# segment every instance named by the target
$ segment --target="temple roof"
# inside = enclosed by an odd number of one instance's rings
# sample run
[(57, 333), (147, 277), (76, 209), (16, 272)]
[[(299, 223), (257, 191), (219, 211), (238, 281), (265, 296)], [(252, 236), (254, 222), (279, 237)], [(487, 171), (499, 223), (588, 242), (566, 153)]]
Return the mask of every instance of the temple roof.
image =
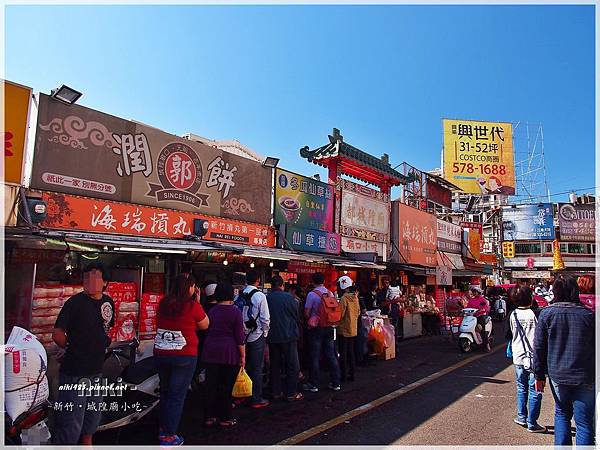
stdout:
[(330, 161), (337, 160), (340, 172), (374, 185), (379, 186), (384, 183), (390, 186), (395, 186), (408, 183), (408, 178), (392, 168), (389, 162), (387, 153), (382, 158), (378, 158), (367, 153), (343, 141), (343, 137), (337, 128), (333, 128), (333, 135), (328, 135), (330, 143), (310, 151), (308, 145), (300, 149), (300, 155), (309, 161), (327, 168)]

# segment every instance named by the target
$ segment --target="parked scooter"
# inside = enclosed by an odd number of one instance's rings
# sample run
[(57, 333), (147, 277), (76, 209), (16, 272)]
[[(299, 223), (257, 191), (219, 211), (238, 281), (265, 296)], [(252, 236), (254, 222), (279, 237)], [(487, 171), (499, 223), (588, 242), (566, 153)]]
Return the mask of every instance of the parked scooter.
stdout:
[(487, 316), (485, 324), (485, 330), (481, 330), (481, 325), (478, 324), (477, 317), (474, 316), (480, 310), (476, 308), (466, 308), (462, 310), (463, 318), (459, 330), (459, 347), (463, 353), (468, 353), (475, 347), (484, 345), (483, 343), (481, 331), (487, 333), (488, 337), (488, 341), (486, 351), (490, 351), (493, 343), (492, 329), (493, 329), (491, 317)]
[(50, 433), (47, 424), (48, 412), (51, 404), (47, 401), (22, 414), (13, 421), (10, 418), (5, 412), (5, 441), (4, 445), (13, 445), (17, 446), (26, 445), (39, 445), (48, 443), (50, 439)]
[(108, 385), (103, 400), (108, 406), (108, 410), (103, 412), (98, 431), (103, 431), (124, 426), (138, 421), (156, 407), (159, 401), (159, 379), (153, 356), (136, 361), (136, 351), (140, 343), (136, 338), (133, 341), (120, 343), (108, 349), (103, 369), (103, 373)]
[(495, 297), (490, 298), (490, 302), (492, 306), (492, 310), (491, 312), (494, 318), (502, 322), (506, 318), (507, 312), (507, 298), (503, 295)]

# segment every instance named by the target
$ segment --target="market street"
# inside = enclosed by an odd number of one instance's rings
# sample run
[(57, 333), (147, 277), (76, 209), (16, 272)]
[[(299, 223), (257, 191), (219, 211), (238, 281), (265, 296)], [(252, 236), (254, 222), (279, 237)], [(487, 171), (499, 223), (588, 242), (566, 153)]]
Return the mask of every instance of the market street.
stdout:
[[(397, 359), (388, 361), (377, 361), (374, 366), (359, 369), (355, 382), (345, 384), (340, 392), (335, 393), (325, 390), (315, 394), (307, 394), (305, 400), (294, 404), (279, 402), (259, 411), (242, 408), (233, 414), (239, 421), (235, 432), (200, 427), (203, 417), (198, 407), (200, 400), (189, 394), (182, 420), (182, 429), (190, 445), (270, 445), (281, 443), (334, 445), (332, 444), (457, 444), (461, 443), (543, 445), (552, 444), (552, 435), (533, 435), (512, 423), (515, 399), (514, 369), (505, 356), (503, 347), (490, 355), (486, 355), (360, 416), (302, 442), (293, 440), (294, 436), (415, 382), (468, 359), (482, 355), (478, 352), (462, 356), (457, 346), (447, 335), (406, 340), (400, 344)], [(147, 444), (149, 437), (155, 435), (157, 416), (153, 413), (139, 423), (118, 431), (99, 433), (95, 441), (101, 444)], [(549, 392), (545, 397), (540, 423), (551, 424), (553, 401)], [(504, 333), (499, 326), (496, 337)]]

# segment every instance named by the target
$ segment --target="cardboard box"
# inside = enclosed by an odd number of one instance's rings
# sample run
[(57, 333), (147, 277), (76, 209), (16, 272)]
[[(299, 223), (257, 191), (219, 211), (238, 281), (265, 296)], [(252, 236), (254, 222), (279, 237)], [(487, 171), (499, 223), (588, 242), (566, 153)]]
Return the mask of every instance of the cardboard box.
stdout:
[(391, 346), (386, 348), (385, 348), (384, 352), (380, 354), (378, 358), (384, 360), (394, 359), (396, 357), (396, 353), (395, 342), (393, 342)]

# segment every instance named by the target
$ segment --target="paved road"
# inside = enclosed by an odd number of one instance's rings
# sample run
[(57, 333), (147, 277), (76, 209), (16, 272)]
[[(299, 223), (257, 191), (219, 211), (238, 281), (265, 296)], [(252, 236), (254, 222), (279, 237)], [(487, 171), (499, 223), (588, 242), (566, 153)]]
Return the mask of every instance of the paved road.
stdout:
[[(363, 444), (382, 445), (552, 445), (554, 437), (550, 434), (533, 434), (512, 423), (515, 413), (515, 397), (514, 370), (512, 366), (506, 367), (506, 356), (500, 351), (476, 361), (357, 418), (302, 443), (308, 445), (359, 445)], [(554, 404), (550, 393), (544, 396), (540, 424), (552, 426)]]
[[(514, 412), (514, 394), (513, 369), (501, 350), (454, 371), (374, 410), (303, 442), (309, 444), (507, 444), (517, 445), (552, 444), (552, 435), (532, 435), (512, 424)], [(307, 394), (305, 400), (294, 404), (279, 402), (259, 411), (242, 408), (233, 412), (239, 423), (235, 430), (203, 429), (202, 396), (188, 395), (180, 429), (188, 444), (201, 445), (273, 445), (365, 404), (471, 357), (460, 353), (457, 344), (446, 337), (424, 337), (403, 342), (398, 348), (398, 358), (388, 361), (377, 361), (372, 366), (358, 369), (355, 382), (345, 384), (340, 392), (322, 391), (315, 394)], [(114, 431), (97, 434), (96, 444), (154, 445), (157, 432), (157, 417), (154, 411), (139, 423)], [(552, 399), (549, 395), (545, 398), (542, 413), (542, 424), (551, 424)], [(326, 387), (326, 373), (322, 385)], [(504, 333), (498, 329), (497, 337)]]

